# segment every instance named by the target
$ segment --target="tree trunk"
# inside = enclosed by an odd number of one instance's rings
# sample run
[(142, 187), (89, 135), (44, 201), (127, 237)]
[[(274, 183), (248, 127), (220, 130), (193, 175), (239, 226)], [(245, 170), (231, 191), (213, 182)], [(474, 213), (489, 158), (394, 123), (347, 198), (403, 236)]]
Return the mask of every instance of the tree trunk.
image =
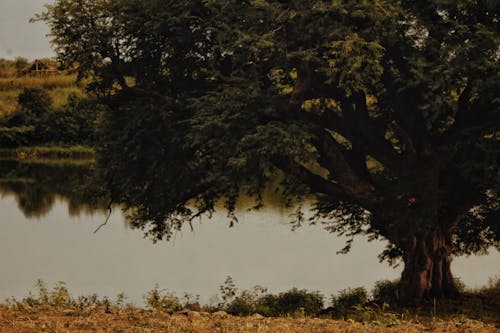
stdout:
[(426, 235), (413, 235), (409, 240), (405, 248), (403, 258), (405, 266), (402, 275), (399, 287), (399, 292), (400, 300), (403, 304), (412, 305), (419, 305), (424, 299), (437, 298), (455, 298), (459, 293), (455, 285), (453, 277), (450, 269), (451, 260), (450, 256), (451, 252), (450, 239), (449, 235), (445, 235), (439, 229)]

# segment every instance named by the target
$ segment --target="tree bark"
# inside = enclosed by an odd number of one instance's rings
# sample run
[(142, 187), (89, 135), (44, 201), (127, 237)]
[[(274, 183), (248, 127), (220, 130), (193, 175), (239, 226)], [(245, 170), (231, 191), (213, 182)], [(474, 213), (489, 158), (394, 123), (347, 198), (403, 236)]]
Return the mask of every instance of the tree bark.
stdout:
[(440, 230), (436, 230), (427, 234), (420, 234), (411, 236), (407, 243), (404, 251), (403, 260), (405, 266), (401, 278), (399, 288), (399, 297), (402, 304), (411, 305), (419, 305), (424, 299), (439, 298), (452, 298), (457, 297), (459, 293), (454, 281), (450, 268), (451, 260), (451, 250), (450, 237)]

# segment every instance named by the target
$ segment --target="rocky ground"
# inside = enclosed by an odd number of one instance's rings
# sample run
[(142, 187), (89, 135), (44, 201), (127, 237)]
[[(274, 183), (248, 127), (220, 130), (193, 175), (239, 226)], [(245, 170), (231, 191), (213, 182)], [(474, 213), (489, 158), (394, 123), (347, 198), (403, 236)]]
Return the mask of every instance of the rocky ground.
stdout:
[(189, 332), (193, 333), (250, 332), (297, 333), (312, 332), (316, 333), (365, 332), (388, 332), (450, 332), (482, 332), (487, 333), (500, 332), (500, 326), (494, 324), (463, 318), (456, 318), (447, 320), (435, 319), (406, 320), (398, 323), (386, 324), (374, 322), (369, 323), (315, 318), (267, 318), (257, 315), (246, 317), (231, 316), (222, 311), (216, 312), (211, 314), (202, 312), (188, 311), (183, 311), (173, 314), (157, 311), (151, 311), (133, 308), (115, 309), (100, 307), (85, 309), (45, 309), (41, 308), (31, 309), (0, 306), (0, 332), (123, 332)]

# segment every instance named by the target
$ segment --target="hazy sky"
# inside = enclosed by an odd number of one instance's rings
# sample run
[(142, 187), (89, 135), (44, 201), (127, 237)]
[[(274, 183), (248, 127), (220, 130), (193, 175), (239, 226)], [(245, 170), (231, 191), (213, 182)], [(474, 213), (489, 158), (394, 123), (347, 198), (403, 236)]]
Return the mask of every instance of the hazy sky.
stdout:
[(41, 12), (44, 4), (54, 2), (51, 0), (0, 0), (0, 58), (12, 59), (18, 56), (21, 56), (33, 60), (37, 58), (50, 57), (55, 55), (46, 36), (49, 31), (48, 27), (43, 23), (29, 23), (29, 18), (35, 14)]

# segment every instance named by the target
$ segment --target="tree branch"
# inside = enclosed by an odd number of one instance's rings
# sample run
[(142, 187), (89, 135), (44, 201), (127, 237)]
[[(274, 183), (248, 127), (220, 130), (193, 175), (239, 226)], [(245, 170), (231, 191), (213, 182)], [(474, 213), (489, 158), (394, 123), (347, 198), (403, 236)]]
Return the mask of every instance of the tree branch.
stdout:
[(354, 201), (359, 202), (367, 208), (383, 201), (383, 197), (378, 193), (371, 182), (356, 172), (346, 159), (344, 154), (341, 149), (339, 144), (335, 140), (330, 133), (325, 130), (321, 134), (319, 140), (314, 144), (320, 153), (321, 160), (330, 172), (344, 192)]
[(288, 160), (283, 158), (273, 158), (271, 161), (274, 165), (285, 173), (297, 179), (309, 187), (314, 192), (323, 194), (338, 198), (340, 200), (344, 200), (348, 199), (342, 188), (337, 184), (326, 179), (314, 173), (299, 163), (291, 159)]

